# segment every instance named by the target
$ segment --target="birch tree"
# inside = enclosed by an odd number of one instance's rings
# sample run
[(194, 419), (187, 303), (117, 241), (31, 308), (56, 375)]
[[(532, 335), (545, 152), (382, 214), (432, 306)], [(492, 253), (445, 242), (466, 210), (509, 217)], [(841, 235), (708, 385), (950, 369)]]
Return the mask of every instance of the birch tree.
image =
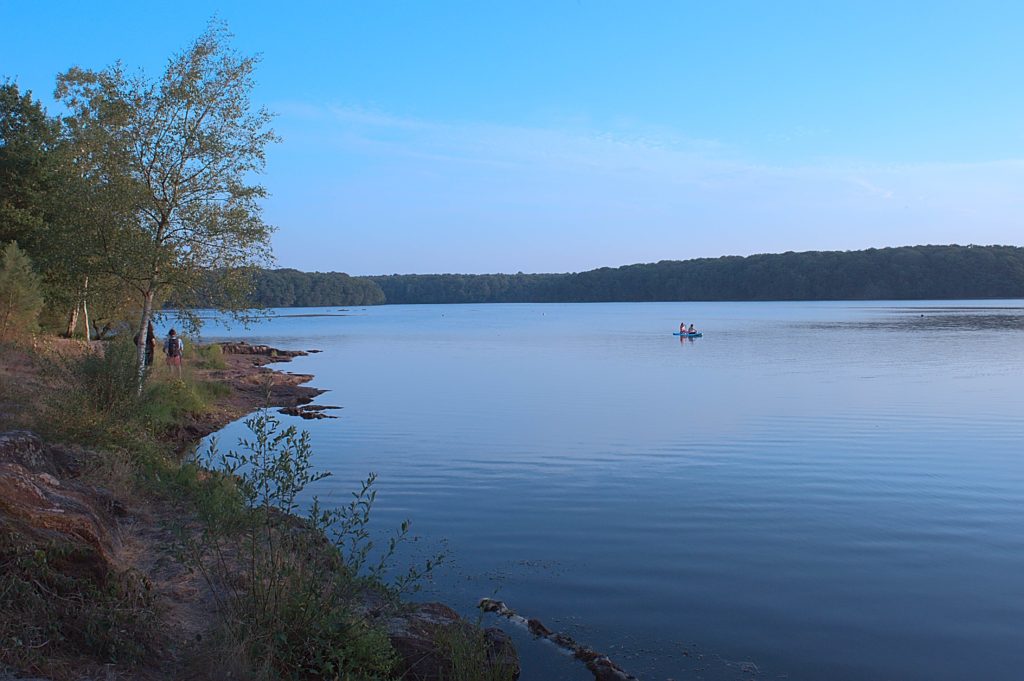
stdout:
[[(93, 237), (100, 249), (103, 269), (127, 283), (136, 293), (141, 310), (137, 329), (142, 337), (153, 314), (169, 299), (185, 311), (199, 296), (224, 310), (244, 308), (245, 283), (251, 270), (270, 262), (270, 227), (262, 219), (260, 201), (267, 191), (252, 179), (264, 168), (266, 145), (278, 140), (269, 126), (272, 115), (250, 103), (256, 57), (240, 55), (228, 45), (231, 37), (223, 23), (213, 23), (189, 48), (171, 58), (161, 76), (151, 79), (143, 72), (128, 73), (120, 62), (99, 72), (76, 67), (59, 76), (56, 93), (71, 113), (65, 119), (69, 137), (77, 142), (76, 155), (83, 172), (107, 186), (123, 209), (121, 219), (99, 225)], [(137, 351), (140, 391), (144, 374), (144, 346)]]

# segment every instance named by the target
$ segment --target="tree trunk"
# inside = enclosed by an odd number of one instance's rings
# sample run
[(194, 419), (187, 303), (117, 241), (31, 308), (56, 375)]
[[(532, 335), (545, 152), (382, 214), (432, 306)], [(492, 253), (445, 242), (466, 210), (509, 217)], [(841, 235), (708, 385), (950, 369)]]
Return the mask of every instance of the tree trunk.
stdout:
[(0, 306), (0, 340), (6, 339), (8, 327), (13, 308), (13, 290), (6, 305)]
[(69, 315), (65, 337), (72, 338), (76, 327), (77, 329), (80, 305), (76, 303), (76, 304), (72, 309)]
[(145, 360), (147, 329), (152, 316), (152, 309), (154, 297), (154, 292), (151, 290), (144, 295), (144, 303), (138, 331), (137, 353), (136, 357), (137, 361), (137, 394), (141, 395), (144, 385), (146, 369)]
[(87, 306), (88, 286), (88, 275), (84, 279), (82, 299), (82, 306), (84, 314), (85, 338), (88, 343), (91, 339), (91, 333)]

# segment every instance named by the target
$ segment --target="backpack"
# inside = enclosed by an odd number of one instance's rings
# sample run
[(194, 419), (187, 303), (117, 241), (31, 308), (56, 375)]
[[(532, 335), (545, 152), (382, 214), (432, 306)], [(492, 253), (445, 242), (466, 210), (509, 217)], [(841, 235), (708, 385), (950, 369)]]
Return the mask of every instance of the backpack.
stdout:
[(182, 348), (183, 344), (180, 338), (174, 337), (176, 338), (169, 338), (167, 342), (167, 353), (168, 357), (180, 357), (182, 353)]

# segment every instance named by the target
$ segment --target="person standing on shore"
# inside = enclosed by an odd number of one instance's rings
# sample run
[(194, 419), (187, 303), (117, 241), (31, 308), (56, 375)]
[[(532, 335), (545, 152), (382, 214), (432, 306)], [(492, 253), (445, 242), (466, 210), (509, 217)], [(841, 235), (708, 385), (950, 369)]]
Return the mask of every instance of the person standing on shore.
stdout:
[(176, 373), (179, 378), (181, 377), (181, 367), (183, 346), (183, 342), (177, 335), (175, 330), (171, 328), (167, 339), (164, 344), (164, 351), (167, 359), (167, 363), (172, 373)]

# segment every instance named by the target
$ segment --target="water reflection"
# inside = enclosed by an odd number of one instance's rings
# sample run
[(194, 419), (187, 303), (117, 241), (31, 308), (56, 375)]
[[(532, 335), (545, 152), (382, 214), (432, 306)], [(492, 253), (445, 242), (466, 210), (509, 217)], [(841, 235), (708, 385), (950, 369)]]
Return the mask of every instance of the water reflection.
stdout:
[(838, 329), (867, 332), (876, 331), (1024, 331), (1024, 308), (1016, 307), (911, 307), (907, 308), (873, 308), (874, 312), (890, 315), (885, 317), (823, 323), (813, 322), (805, 324), (806, 328), (819, 330)]

